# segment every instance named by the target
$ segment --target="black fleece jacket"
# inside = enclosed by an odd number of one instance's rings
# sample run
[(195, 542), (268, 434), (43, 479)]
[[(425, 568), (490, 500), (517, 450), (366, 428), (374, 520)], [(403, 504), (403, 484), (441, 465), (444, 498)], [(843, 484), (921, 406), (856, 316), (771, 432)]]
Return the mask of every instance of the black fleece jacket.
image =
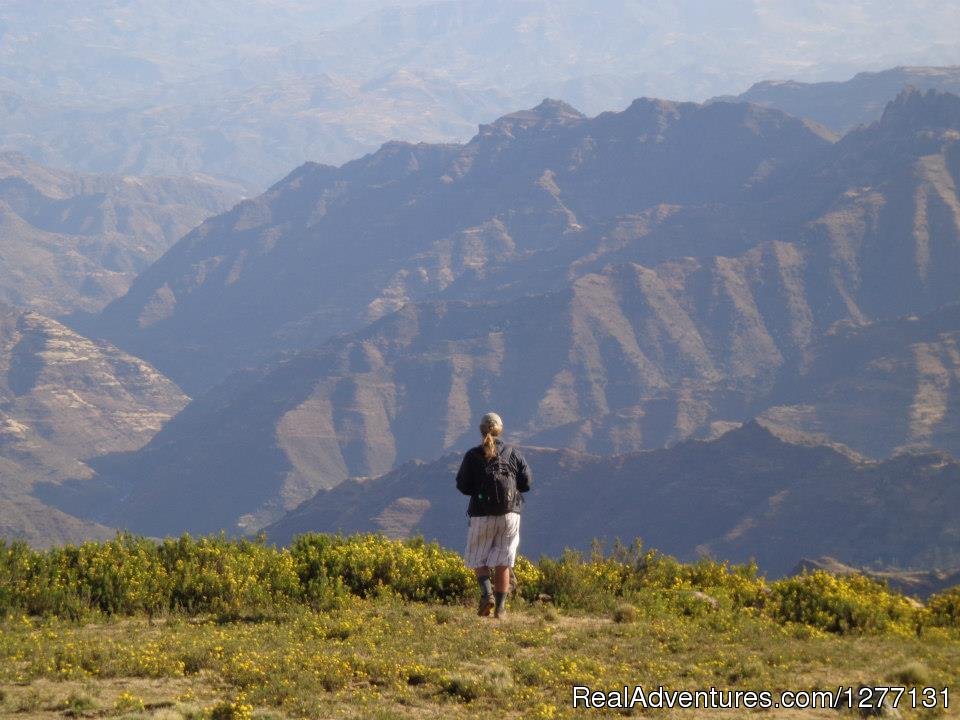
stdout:
[[(483, 446), (481, 445), (470, 449), (465, 454), (456, 478), (456, 487), (462, 494), (470, 496), (467, 514), (471, 516), (483, 516), (488, 514), (480, 505), (477, 496), (484, 474), (486, 463)], [(520, 512), (523, 504), (523, 494), (530, 490), (532, 479), (530, 470), (525, 460), (518, 450), (504, 444), (500, 439), (495, 439), (496, 450), (503, 458), (508, 458), (515, 475), (518, 493), (508, 512)]]

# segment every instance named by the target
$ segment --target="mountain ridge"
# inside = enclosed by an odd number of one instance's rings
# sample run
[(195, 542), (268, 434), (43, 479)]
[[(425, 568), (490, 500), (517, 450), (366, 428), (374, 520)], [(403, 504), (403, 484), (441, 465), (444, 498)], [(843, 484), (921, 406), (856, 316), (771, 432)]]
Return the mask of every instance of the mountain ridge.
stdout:
[(0, 537), (22, 539), (38, 546), (110, 537), (114, 531), (104, 525), (82, 519), (44, 503), (33, 494), (38, 485), (94, 476), (90, 459), (103, 453), (134, 450), (147, 442), (167, 420), (184, 407), (189, 399), (173, 384), (146, 363), (105, 344), (81, 336), (55, 320), (0, 304)]
[(932, 89), (956, 94), (960, 93), (960, 66), (938, 67), (900, 66), (877, 72), (861, 72), (846, 81), (802, 82), (790, 80), (769, 80), (756, 83), (739, 95), (718, 97), (713, 100), (740, 100), (778, 108), (793, 115), (810, 118), (837, 132), (845, 133), (859, 126), (866, 126), (878, 119), (889, 101), (908, 87), (924, 90)]
[[(274, 349), (277, 336), (291, 338), (304, 326), (311, 345), (337, 332), (360, 327), (365, 320), (449, 287), (447, 295), (488, 275), (484, 267), (497, 258), (528, 269), (541, 257), (541, 268), (526, 276), (540, 284), (556, 282), (556, 264), (582, 256), (584, 243), (596, 242), (620, 216), (662, 204), (732, 201), (754, 192), (750, 180), (762, 166), (761, 184), (780, 167), (830, 143), (801, 122), (778, 112), (742, 106), (680, 104), (668, 109), (648, 101), (589, 119), (567, 112), (544, 122), (525, 115), (491, 124), (466, 145), (387, 144), (376, 153), (335, 169), (319, 165), (303, 166), (263, 195), (198, 228), (138, 279), (127, 296), (107, 307), (97, 324), (98, 334), (150, 360), (194, 393), (257, 357), (256, 344)], [(219, 352), (192, 357), (164, 358), (164, 349), (174, 335), (190, 347), (205, 342), (188, 323), (200, 301), (221, 315), (214, 319), (204, 312), (202, 337), (215, 332)], [(363, 240), (368, 257), (377, 255), (377, 265), (360, 264), (346, 255), (345, 235)], [(713, 136), (721, 149), (735, 137), (735, 146), (701, 155)], [(257, 273), (276, 284), (267, 293)], [(719, 180), (737, 176), (744, 185)], [(513, 293), (527, 289), (515, 283)]]
[[(301, 167), (264, 197), (243, 203), (212, 223), (232, 230), (217, 234), (207, 225), (186, 238), (141, 278), (131, 323), (148, 317), (201, 317), (210, 343), (237, 326), (220, 326), (206, 301), (218, 297), (240, 321), (278, 327), (270, 349), (285, 354), (254, 371), (238, 372), (167, 425), (147, 446), (132, 454), (100, 459), (95, 480), (49, 491), (51, 500), (112, 525), (124, 519), (154, 535), (177, 513), (157, 488), (169, 482), (198, 509), (229, 493), (214, 512), (179, 513), (176, 529), (253, 531), (317, 491), (355, 475), (378, 475), (413, 457), (434, 457), (467, 441), (479, 412), (498, 406), (522, 441), (612, 453), (660, 447), (692, 437), (710, 438), (758, 414), (784, 431), (822, 434), (868, 456), (884, 457), (902, 447), (927, 447), (951, 436), (949, 337), (928, 339), (943, 356), (938, 367), (892, 335), (883, 355), (864, 362), (893, 362), (896, 369), (877, 379), (895, 389), (886, 407), (905, 420), (876, 433), (877, 411), (847, 431), (848, 418), (831, 406), (828, 383), (851, 387), (840, 368), (823, 381), (816, 369), (846, 354), (845, 344), (828, 341), (834, 329), (929, 313), (958, 300), (954, 269), (960, 265), (960, 224), (953, 159), (960, 135), (934, 110), (957, 100), (907, 92), (886, 119), (831, 143), (781, 113), (719, 103), (700, 107), (640, 100), (631, 111), (584, 119), (563, 111), (560, 124), (524, 133), (480, 135), (466, 147), (394, 144), (340, 169), (317, 165)], [(708, 120), (733, 117), (744, 140), (759, 142), (749, 122), (785, 124), (801, 148), (815, 148), (761, 186), (684, 188), (693, 209), (645, 198), (606, 191), (576, 202), (589, 177), (575, 171), (603, 158), (579, 159), (572, 172), (551, 161), (559, 141), (580, 151), (585, 129), (605, 129), (612, 149), (625, 131), (642, 134), (636, 146), (650, 163)], [(316, 310), (291, 323), (281, 304), (263, 308), (261, 296), (229, 282), (251, 253), (273, 253), (282, 243), (289, 247), (258, 271), (272, 290), (308, 308), (322, 293), (331, 315), (333, 299), (374, 321), (330, 339), (334, 325)], [(482, 221), (481, 203), (503, 194), (513, 203), (493, 219), (443, 237), (456, 222), (439, 219), (441, 241), (416, 254), (399, 232), (464, 194), (477, 214), (460, 225)], [(732, 227), (765, 229), (728, 241), (738, 253), (698, 256), (651, 241), (668, 228), (706, 243), (696, 230), (717, 217), (723, 206)], [(385, 226), (391, 231), (383, 269), (350, 269), (337, 253), (356, 252), (356, 243)], [(335, 227), (351, 229), (354, 244), (320, 248), (304, 231), (314, 217), (329, 218), (336, 203), (343, 209)], [(318, 257), (326, 272), (339, 274), (343, 296), (331, 298), (307, 258)], [(161, 282), (179, 256), (189, 256), (181, 288)], [(815, 408), (781, 389), (792, 381), (809, 383)], [(588, 233), (598, 216), (623, 229), (621, 236)], [(189, 314), (181, 304), (204, 285), (213, 292)], [(371, 201), (356, 201), (341, 182), (347, 172)], [(864, 412), (878, 399), (862, 391), (848, 413)], [(750, 181), (757, 168), (743, 161), (739, 175)], [(780, 211), (787, 197), (800, 206), (790, 215)], [(649, 267), (635, 260), (667, 255)], [(504, 149), (522, 147), (519, 161)], [(632, 200), (645, 212), (627, 213)], [(526, 272), (538, 262), (544, 275)], [(370, 288), (385, 288), (372, 302)]]
[[(947, 510), (935, 511), (945, 493), (956, 494), (960, 463), (944, 454), (906, 455), (882, 462), (858, 461), (824, 446), (787, 444), (753, 421), (710, 442), (688, 441), (669, 449), (606, 458), (565, 451), (522, 448), (533, 472), (534, 484), (523, 512), (522, 552), (535, 557), (543, 553), (555, 555), (568, 546), (587, 551), (594, 538), (608, 543), (641, 537), (645, 544), (688, 561), (702, 554), (733, 562), (755, 560), (772, 576), (790, 573), (800, 557), (830, 554), (856, 564), (893, 563), (924, 565), (951, 562), (949, 537), (957, 525)], [(460, 456), (453, 453), (430, 463), (408, 463), (375, 480), (350, 481), (320, 493), (265, 530), (270, 539), (283, 545), (299, 532), (383, 532), (396, 538), (420, 534), (450, 547), (459, 547), (465, 536), (461, 516), (467, 500), (452, 486)], [(911, 502), (903, 507), (901, 489), (909, 488)], [(904, 518), (888, 512), (895, 505), (901, 508)], [(605, 518), (601, 528), (595, 517)]]
[(5, 251), (0, 261), (0, 301), (26, 307), (47, 315), (64, 316), (80, 312), (93, 313), (124, 293), (135, 276), (190, 229), (211, 215), (228, 209), (240, 196), (241, 188), (200, 175), (189, 178), (160, 178), (125, 176), (92, 176), (57, 170), (37, 164), (18, 152), (0, 152), (0, 226), (4, 235)]

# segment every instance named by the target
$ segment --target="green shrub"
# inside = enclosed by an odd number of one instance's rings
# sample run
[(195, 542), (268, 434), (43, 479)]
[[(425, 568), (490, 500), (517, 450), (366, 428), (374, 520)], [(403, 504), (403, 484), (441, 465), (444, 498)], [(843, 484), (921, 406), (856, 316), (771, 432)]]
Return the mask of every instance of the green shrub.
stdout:
[(960, 586), (956, 586), (929, 597), (927, 607), (931, 623), (938, 626), (951, 627), (960, 627)]
[(518, 555), (516, 558), (513, 570), (516, 583), (516, 594), (529, 601), (535, 600), (543, 591), (542, 586), (543, 576), (540, 568), (525, 557)]
[(577, 551), (566, 549), (559, 559), (544, 557), (538, 562), (541, 575), (540, 585), (543, 592), (551, 596), (558, 606), (601, 611), (610, 610), (622, 595), (632, 571), (630, 566), (613, 557), (603, 557), (596, 549), (589, 560)]
[(926, 666), (919, 662), (913, 661), (897, 669), (888, 676), (888, 679), (899, 685), (916, 687), (929, 686), (933, 685), (933, 679), (930, 671)]
[(672, 593), (683, 591), (684, 595), (678, 595), (673, 599), (674, 605), (692, 590), (700, 590), (719, 598), (724, 598), (734, 607), (762, 606), (769, 591), (764, 580), (758, 576), (756, 564), (733, 565), (704, 558), (692, 564), (684, 564), (672, 557), (653, 550), (644, 550), (638, 540), (630, 547), (617, 543), (609, 555), (605, 555), (595, 546), (588, 560), (579, 552), (566, 550), (559, 559), (540, 558), (540, 590), (551, 595), (559, 606), (596, 610), (612, 610), (620, 598), (651, 598), (651, 592), (671, 597)]
[(128, 692), (122, 692), (116, 699), (114, 705), (114, 712), (121, 713), (143, 712), (145, 709), (145, 705), (143, 701), (140, 697)]
[(465, 676), (459, 675), (445, 680), (442, 686), (443, 692), (452, 697), (464, 703), (468, 703), (480, 697), (484, 693), (480, 683), (477, 679)]
[(162, 566), (169, 575), (168, 608), (190, 613), (211, 612), (232, 616), (247, 612), (278, 607), (301, 598), (302, 591), (294, 560), (289, 552), (266, 545), (262, 541), (231, 540), (222, 535), (195, 539), (185, 534), (176, 540), (168, 539), (159, 546), (158, 551)]
[(910, 629), (916, 619), (914, 609), (904, 597), (890, 592), (884, 585), (859, 574), (838, 576), (820, 570), (773, 582), (766, 612), (777, 621), (801, 623), (818, 629), (836, 633), (879, 631), (895, 628)]
[(252, 705), (248, 704), (244, 695), (240, 694), (234, 701), (222, 701), (204, 711), (204, 716), (209, 718), (209, 720), (252, 720), (253, 714), (253, 709)]
[(87, 715), (96, 708), (95, 702), (90, 698), (84, 695), (72, 693), (59, 705), (59, 709), (68, 717), (75, 717)]
[(390, 540), (380, 535), (354, 535), (349, 537), (309, 534), (296, 537), (291, 552), (300, 583), (310, 595), (331, 582), (340, 582), (351, 592), (365, 597), (381, 592), (383, 588), (391, 589), (405, 599), (424, 601), (450, 601), (464, 598), (474, 583), (473, 576), (457, 553), (441, 548), (437, 543), (426, 543), (421, 539), (401, 541)]

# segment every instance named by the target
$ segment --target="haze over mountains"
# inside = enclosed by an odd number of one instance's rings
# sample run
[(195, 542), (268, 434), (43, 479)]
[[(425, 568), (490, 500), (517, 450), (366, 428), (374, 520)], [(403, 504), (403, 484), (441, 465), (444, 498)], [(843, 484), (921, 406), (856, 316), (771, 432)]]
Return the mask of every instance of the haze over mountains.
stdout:
[[(392, 139), (433, 142), (466, 140), (478, 124), (548, 96), (561, 97), (589, 114), (624, 107), (638, 95), (693, 100), (738, 93), (758, 79), (835, 80), (897, 64), (960, 65), (958, 14), (954, 3), (925, 0), (907, 5), (860, 0), (834, 5), (794, 0), (726, 2), (722, 8), (700, 2), (649, 3), (638, 0), (604, 0), (585, 4), (573, 0), (405, 1), (367, 0), (343, 3), (200, 0), (187, 13), (173, 0), (118, 2), (50, 3), (10, 0), (0, 10), (0, 147), (22, 150), (41, 163), (93, 173), (182, 175), (199, 172), (237, 179), (259, 190), (309, 159), (339, 165)], [(870, 99), (876, 111), (901, 87), (885, 89)]]
[(0, 235), (4, 244), (0, 256), (0, 301), (59, 317), (79, 311), (93, 313), (126, 291), (133, 278), (201, 220), (230, 208), (241, 196), (241, 187), (207, 177), (175, 178), (83, 175), (40, 166), (20, 153), (0, 153)]
[(717, 98), (743, 101), (780, 109), (791, 114), (812, 119), (839, 132), (845, 132), (858, 126), (870, 124), (880, 116), (888, 100), (908, 86), (921, 90), (934, 89), (960, 95), (960, 67), (898, 67), (877, 72), (862, 72), (846, 81), (808, 83), (791, 80), (770, 80), (757, 83), (735, 97)]
[[(590, 119), (555, 100), (491, 123), (465, 146), (393, 145), (343, 168), (305, 165), (265, 194), (200, 227), (155, 264), (101, 318), (122, 344), (201, 392), (221, 374), (286, 345), (288, 358), (235, 374), (193, 402), (140, 451), (97, 459), (94, 479), (44, 488), (41, 497), (99, 521), (153, 533), (219, 529), (253, 531), (350, 475), (378, 475), (412, 458), (430, 458), (474, 443), (476, 415), (494, 406), (511, 419), (511, 438), (608, 454), (661, 446), (690, 437), (713, 437), (760, 413), (784, 437), (811, 431), (878, 459), (904, 448), (956, 448), (956, 270), (960, 263), (960, 227), (957, 198), (960, 97), (912, 90), (891, 101), (879, 122), (836, 141), (830, 133), (774, 110), (727, 102), (698, 106), (640, 99), (627, 110)], [(172, 351), (178, 337), (199, 361), (185, 361)], [(357, 330), (325, 340), (351, 323)]]
[[(720, 103), (704, 107), (640, 99), (625, 111), (587, 118), (560, 101), (545, 101), (534, 110), (511, 114), (487, 126), (467, 145), (388, 144), (378, 152), (339, 168), (306, 164), (264, 194), (199, 227), (139, 278), (128, 294), (105, 310), (96, 331), (152, 362), (193, 392), (279, 347), (297, 348), (316, 344), (337, 332), (356, 328), (408, 302), (431, 296), (472, 299), (515, 297), (563, 286), (571, 263), (599, 262), (599, 256), (682, 220), (674, 218), (683, 207), (696, 207), (690, 222), (704, 226), (717, 221), (713, 205), (738, 203), (767, 193), (783, 167), (793, 167), (831, 145), (823, 132), (777, 111)], [(633, 244), (644, 258), (703, 252), (713, 238), (686, 232), (685, 248), (641, 239)], [(758, 238), (728, 238), (723, 245), (736, 252)]]
[[(828, 554), (857, 565), (957, 563), (951, 512), (957, 477), (960, 358), (960, 102), (957, 64), (960, 15), (947, 2), (917, 6), (736, 2), (714, 11), (699, 3), (523, 1), (363, 2), (318, 13), (316, 3), (202, 0), (188, 19), (169, 2), (14, 3), (0, 7), (0, 146), (19, 152), (0, 155), (0, 302), (5, 302), (0, 350), (0, 534), (45, 543), (104, 536), (114, 526), (151, 534), (262, 530), (284, 540), (298, 528), (421, 531), (458, 546), (463, 498), (452, 492), (449, 463), (476, 440), (475, 418), (492, 407), (505, 414), (510, 439), (532, 447), (541, 517), (530, 522), (527, 552), (552, 551), (599, 536), (635, 537), (687, 558), (703, 551), (739, 560), (755, 555), (770, 573), (786, 572), (801, 558)], [(571, 533), (561, 539), (545, 522), (568, 517)]]

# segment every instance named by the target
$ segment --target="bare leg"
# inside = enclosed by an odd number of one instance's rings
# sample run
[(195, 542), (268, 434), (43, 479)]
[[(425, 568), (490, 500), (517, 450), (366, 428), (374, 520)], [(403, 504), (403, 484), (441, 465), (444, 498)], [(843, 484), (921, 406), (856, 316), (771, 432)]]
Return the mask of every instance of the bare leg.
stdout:
[(501, 592), (505, 593), (509, 591), (509, 578), (510, 568), (507, 566), (495, 566), (494, 585), (495, 592)]

